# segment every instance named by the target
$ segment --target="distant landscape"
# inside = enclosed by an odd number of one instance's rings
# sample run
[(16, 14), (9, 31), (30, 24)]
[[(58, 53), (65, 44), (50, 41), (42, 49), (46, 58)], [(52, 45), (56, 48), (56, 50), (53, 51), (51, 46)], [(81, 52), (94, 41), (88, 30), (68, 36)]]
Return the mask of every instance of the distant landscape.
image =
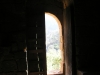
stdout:
[(48, 15), (46, 15), (46, 22), (45, 20), (46, 28), (46, 48), (47, 52), (49, 49), (53, 49), (58, 50), (59, 48), (60, 41), (59, 28), (57, 22), (54, 20), (56, 19), (54, 19)]
[(45, 15), (45, 22), (46, 28), (45, 26), (46, 30), (46, 48), (47, 62), (47, 69), (48, 73), (55, 72), (56, 70), (56, 72), (60, 70), (60, 65), (61, 59), (60, 52), (60, 48), (59, 44), (60, 46), (60, 41), (59, 28), (57, 22), (56, 23), (55, 19), (48, 15)]

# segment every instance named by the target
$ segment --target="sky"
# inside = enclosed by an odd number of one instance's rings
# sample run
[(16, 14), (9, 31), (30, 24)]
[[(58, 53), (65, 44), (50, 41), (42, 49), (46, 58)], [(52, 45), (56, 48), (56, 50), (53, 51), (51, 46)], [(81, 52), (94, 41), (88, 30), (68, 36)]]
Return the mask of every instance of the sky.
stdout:
[(58, 31), (59, 30), (57, 21), (51, 16), (47, 14), (45, 14), (45, 22), (46, 28), (46, 32), (50, 31), (54, 31), (57, 30)]

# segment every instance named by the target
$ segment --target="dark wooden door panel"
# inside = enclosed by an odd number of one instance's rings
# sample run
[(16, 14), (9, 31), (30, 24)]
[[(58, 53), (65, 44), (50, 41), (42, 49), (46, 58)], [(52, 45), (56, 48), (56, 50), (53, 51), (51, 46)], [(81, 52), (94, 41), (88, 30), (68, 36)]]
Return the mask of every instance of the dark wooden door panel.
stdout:
[[(27, 30), (26, 34), (27, 34), (26, 36), (27, 40), (26, 38), (27, 46), (27, 51), (28, 67), (28, 74), (31, 75), (47, 75), (46, 66), (46, 53), (45, 38), (45, 16), (44, 7), (42, 3), (45, 1), (43, 0), (39, 0), (32, 2), (34, 1), (29, 0), (27, 3), (27, 27), (26, 31)], [(29, 2), (29, 6), (28, 4)]]

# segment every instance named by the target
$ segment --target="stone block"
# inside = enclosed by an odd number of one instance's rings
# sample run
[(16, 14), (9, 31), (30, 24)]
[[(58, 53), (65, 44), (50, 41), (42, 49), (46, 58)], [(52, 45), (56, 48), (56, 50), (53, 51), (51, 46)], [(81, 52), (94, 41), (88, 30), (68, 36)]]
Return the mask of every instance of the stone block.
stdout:
[(28, 60), (38, 61), (38, 57), (37, 59), (38, 54), (36, 53), (28, 53)]
[(10, 61), (3, 61), (2, 64), (2, 68), (3, 72), (8, 72), (17, 70), (17, 62), (12, 60)]
[(17, 43), (12, 43), (12, 51), (17, 51), (18, 49)]
[(28, 64), (29, 64), (28, 69), (31, 73), (31, 71), (34, 72), (39, 72), (38, 63), (39, 62), (33, 61), (29, 61)]
[(27, 75), (27, 73), (25, 72), (18, 72), (17, 75)]
[(3, 60), (10, 60), (14, 59), (13, 55), (11, 54), (7, 55), (5, 55)]
[(24, 58), (26, 58), (26, 52), (22, 51), (24, 52), (18, 52), (14, 53), (14, 57), (17, 59)]
[(17, 61), (18, 67), (18, 71), (26, 71), (27, 69), (26, 59), (18, 59)]
[(19, 42), (17, 43), (18, 49), (19, 50), (24, 50), (24, 49), (26, 46), (25, 41), (23, 42)]

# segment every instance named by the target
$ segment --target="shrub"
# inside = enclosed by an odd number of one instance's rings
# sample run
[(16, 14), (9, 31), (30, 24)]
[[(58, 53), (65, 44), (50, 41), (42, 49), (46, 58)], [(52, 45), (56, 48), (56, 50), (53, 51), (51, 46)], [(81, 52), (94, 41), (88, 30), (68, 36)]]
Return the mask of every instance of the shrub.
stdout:
[(60, 69), (60, 65), (61, 59), (60, 50), (57, 50), (57, 51), (54, 49), (50, 49), (47, 53), (47, 71), (54, 70), (59, 70)]

